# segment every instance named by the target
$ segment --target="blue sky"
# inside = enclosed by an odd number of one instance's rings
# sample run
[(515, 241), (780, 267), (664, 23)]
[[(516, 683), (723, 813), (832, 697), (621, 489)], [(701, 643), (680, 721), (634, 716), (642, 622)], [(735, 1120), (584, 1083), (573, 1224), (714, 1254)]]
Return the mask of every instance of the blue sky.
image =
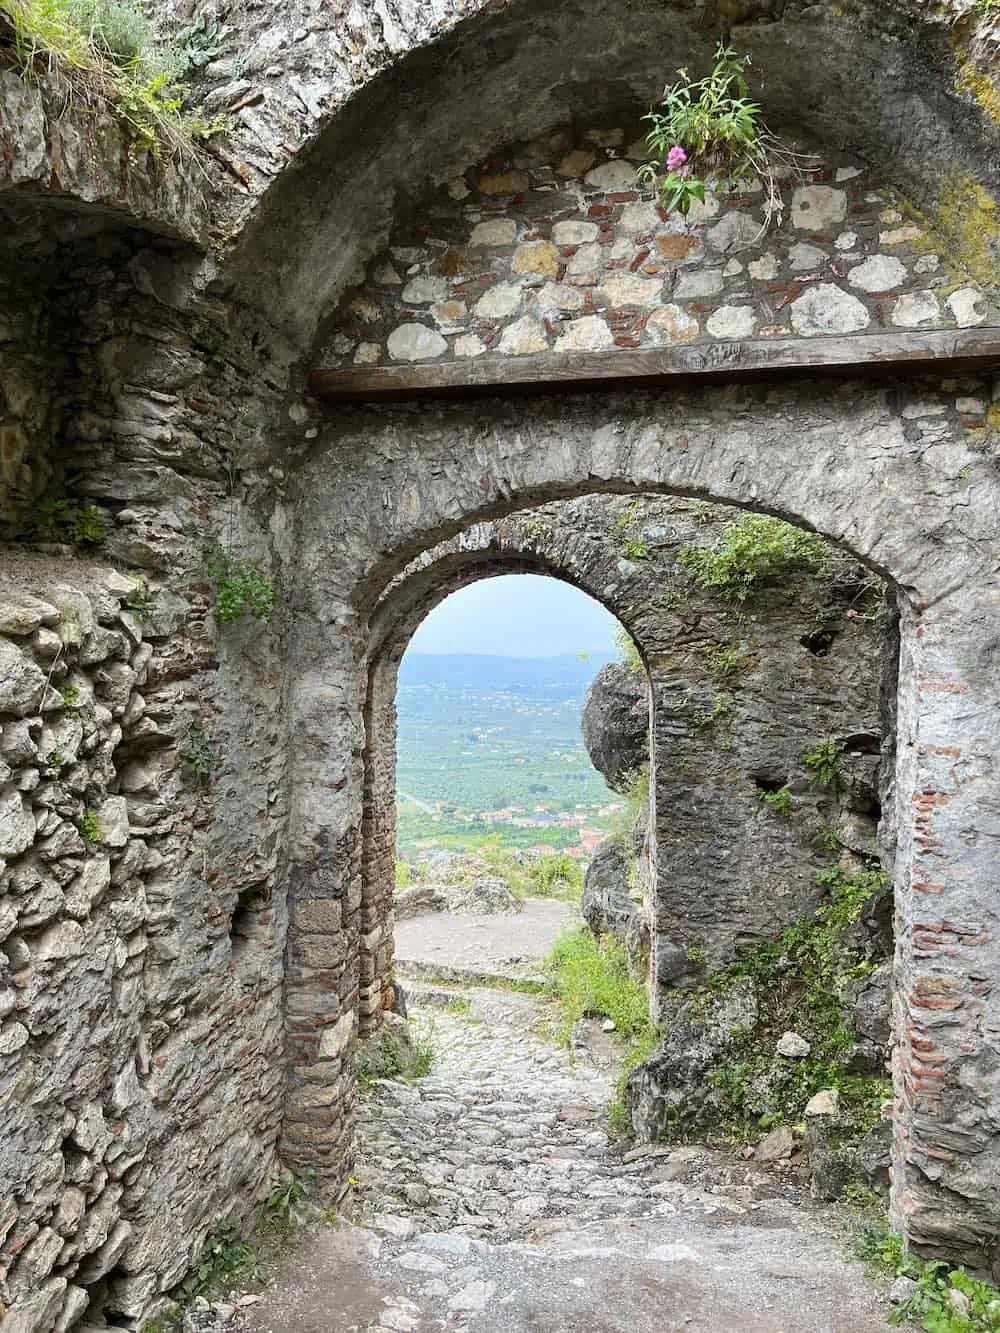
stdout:
[(533, 575), (512, 575), (483, 579), (451, 595), (428, 615), (411, 640), (410, 651), (417, 653), (471, 653), (518, 657), (543, 657), (584, 652), (614, 652), (618, 622), (600, 604), (573, 587), (555, 579)]

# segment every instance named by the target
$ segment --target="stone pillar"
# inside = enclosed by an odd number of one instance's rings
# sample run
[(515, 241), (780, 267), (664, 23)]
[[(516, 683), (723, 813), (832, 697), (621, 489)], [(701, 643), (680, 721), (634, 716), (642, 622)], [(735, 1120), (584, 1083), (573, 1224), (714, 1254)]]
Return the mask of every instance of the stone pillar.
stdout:
[(360, 954), (359, 1024), (362, 1036), (377, 1029), (395, 1000), (392, 982), (394, 957), (393, 918), (396, 847), (396, 694), (398, 659), (383, 656), (371, 666), (365, 720), (366, 733), (365, 778), (362, 823), (362, 897)]
[(1000, 1027), (998, 897), (1000, 886), (1000, 687), (996, 663), (1000, 618), (1000, 586), (960, 590), (927, 610), (903, 607), (897, 770), (899, 844), (896, 880), (896, 950), (894, 999), (896, 1123), (892, 1177), (893, 1223), (915, 1251), (1000, 1275)]
[(357, 687), (357, 659), (346, 643), (335, 652), (313, 657), (322, 665), (299, 675), (291, 697), (293, 785), (289, 866), (290, 917), (286, 1002), (289, 1051), (289, 1097), (281, 1157), (293, 1170), (312, 1168), (334, 1198), (342, 1193), (349, 1172), (354, 1094), (352, 1059), (357, 1029), (361, 895), (362, 716)]

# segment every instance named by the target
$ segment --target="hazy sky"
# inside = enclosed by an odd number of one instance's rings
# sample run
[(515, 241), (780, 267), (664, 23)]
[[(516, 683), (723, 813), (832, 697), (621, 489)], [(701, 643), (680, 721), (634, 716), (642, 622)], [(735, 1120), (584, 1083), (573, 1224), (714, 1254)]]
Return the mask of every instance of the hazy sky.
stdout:
[(583, 652), (614, 652), (618, 622), (601, 605), (572, 586), (552, 578), (533, 575), (512, 575), (484, 579), (452, 594), (428, 616), (411, 640), (410, 651), (421, 653), (471, 653), (519, 657), (549, 656)]

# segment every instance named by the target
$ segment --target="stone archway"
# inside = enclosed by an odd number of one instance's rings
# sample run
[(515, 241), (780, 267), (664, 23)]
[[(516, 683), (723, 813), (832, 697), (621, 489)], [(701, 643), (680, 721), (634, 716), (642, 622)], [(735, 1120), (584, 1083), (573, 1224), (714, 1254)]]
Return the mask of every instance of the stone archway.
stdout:
[[(991, 843), (997, 799), (993, 769), (995, 680), (989, 663), (998, 598), (990, 548), (997, 535), (996, 482), (956, 410), (955, 394), (936, 385), (898, 382), (889, 387), (794, 386), (691, 394), (594, 397), (548, 403), (467, 405), (339, 415), (298, 475), (299, 650), (293, 726), (296, 757), (291, 889), (293, 920), (320, 901), (360, 902), (361, 672), (371, 616), (381, 592), (415, 556), (474, 521), (552, 499), (600, 491), (686, 494), (779, 514), (830, 537), (894, 582), (900, 590), (902, 646), (896, 785), (898, 796), (896, 1027), (897, 1129), (894, 1204), (897, 1220), (914, 1244), (984, 1262), (992, 1252), (996, 1203), (988, 1174), (995, 1107), (990, 1081), (992, 976), (998, 964), (993, 920)], [(314, 1011), (296, 1034), (303, 1082), (343, 1084), (345, 1042), (322, 1042), (330, 1021)], [(303, 1160), (318, 1118), (303, 1117), (314, 1090), (293, 1093), (286, 1126), (289, 1148)], [(342, 1151), (348, 1134), (337, 1122), (337, 1096), (326, 1096), (321, 1132)], [(350, 744), (322, 742), (330, 702), (338, 708)], [(319, 669), (332, 629), (337, 660)], [(293, 1013), (298, 936), (292, 936)]]

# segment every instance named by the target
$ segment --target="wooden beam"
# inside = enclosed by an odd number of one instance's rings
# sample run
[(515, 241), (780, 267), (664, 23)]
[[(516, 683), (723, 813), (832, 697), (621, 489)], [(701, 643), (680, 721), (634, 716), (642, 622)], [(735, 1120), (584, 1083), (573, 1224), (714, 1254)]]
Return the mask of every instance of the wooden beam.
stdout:
[(338, 370), (316, 369), (308, 384), (313, 395), (335, 402), (369, 402), (431, 397), (454, 397), (581, 392), (612, 389), (681, 387), (700, 382), (733, 382), (807, 374), (861, 375), (969, 371), (1000, 367), (1000, 327), (981, 328), (879, 333), (835, 337), (748, 340), (633, 350), (620, 349), (562, 354), (555, 351), (523, 357), (490, 356), (469, 360)]

